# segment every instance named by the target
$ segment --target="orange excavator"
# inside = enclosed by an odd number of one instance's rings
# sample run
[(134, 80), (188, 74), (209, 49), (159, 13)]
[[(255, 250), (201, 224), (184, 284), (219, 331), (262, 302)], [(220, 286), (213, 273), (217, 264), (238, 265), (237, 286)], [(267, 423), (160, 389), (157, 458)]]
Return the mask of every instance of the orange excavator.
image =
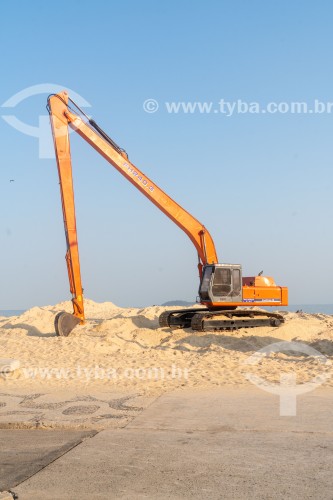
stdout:
[(197, 220), (164, 192), (129, 160), (126, 152), (100, 128), (94, 120), (87, 116), (64, 91), (48, 97), (47, 107), (50, 117), (59, 176), (63, 215), (67, 247), (66, 258), (73, 308), (73, 314), (61, 311), (55, 318), (56, 335), (67, 336), (76, 325), (85, 321), (83, 292), (81, 278), (76, 221), (70, 146), (69, 128), (75, 131), (99, 153), (145, 196), (185, 232), (195, 246), (198, 256), (198, 266), (200, 279), (199, 297), (202, 308), (197, 306), (192, 308), (169, 310), (161, 314), (159, 321), (160, 327), (181, 328), (191, 328), (197, 331), (233, 330), (242, 327), (252, 327), (268, 325), (279, 326), (283, 319), (281, 314), (259, 310), (257, 306), (288, 306), (288, 288), (277, 286), (271, 277), (260, 275), (242, 278), (242, 265), (219, 263), (213, 239), (207, 229)]

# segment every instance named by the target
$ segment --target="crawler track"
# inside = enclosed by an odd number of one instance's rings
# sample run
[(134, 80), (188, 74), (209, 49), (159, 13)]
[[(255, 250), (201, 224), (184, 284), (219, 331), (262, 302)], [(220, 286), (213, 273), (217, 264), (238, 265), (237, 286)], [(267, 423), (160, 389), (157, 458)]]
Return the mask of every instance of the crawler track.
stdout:
[(235, 330), (246, 327), (249, 328), (263, 326), (273, 326), (277, 327), (285, 321), (281, 314), (254, 310), (244, 309), (226, 310), (210, 311), (205, 308), (197, 308), (195, 309), (173, 310), (163, 312), (159, 318), (159, 323), (161, 327), (169, 327), (173, 329), (180, 328), (192, 328), (193, 330), (202, 332), (209, 331)]
[(159, 323), (160, 327), (169, 327), (174, 329), (179, 328), (191, 328), (191, 321), (193, 317), (196, 313), (203, 312), (207, 312), (207, 308), (196, 308), (194, 309), (185, 309), (181, 310), (181, 309), (166, 311), (162, 313), (159, 317)]

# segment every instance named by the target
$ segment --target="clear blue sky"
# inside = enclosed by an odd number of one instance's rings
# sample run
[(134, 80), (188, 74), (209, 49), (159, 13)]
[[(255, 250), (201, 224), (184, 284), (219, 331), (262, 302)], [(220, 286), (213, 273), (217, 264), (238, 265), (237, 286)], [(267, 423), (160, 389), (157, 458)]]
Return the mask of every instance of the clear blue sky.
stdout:
[[(333, 114), (238, 114), (228, 117), (220, 113), (167, 113), (164, 102), (256, 101), (263, 105), (269, 102), (314, 101), (333, 101), (332, 32), (333, 4), (329, 1), (209, 1), (187, 0), (163, 2), (149, 1), (37, 1), (25, 2), (0, 0), (1, 14), (0, 40), (2, 49), (0, 105), (20, 91), (37, 84), (54, 84), (74, 90), (92, 104), (88, 111), (129, 154), (131, 160), (175, 199), (207, 226), (214, 238), (221, 262), (242, 263), (245, 276), (262, 270), (290, 289), (290, 303), (332, 303), (332, 218)], [(196, 253), (187, 237), (78, 137), (72, 136), (72, 143), (82, 274), (86, 297), (99, 301), (109, 300), (121, 306), (143, 306), (175, 299), (194, 300), (198, 286)], [(0, 117), (1, 146), (0, 195), (1, 216), (0, 309), (21, 308), (55, 303), (70, 298), (64, 258), (65, 245), (55, 160), (39, 158), (37, 139), (18, 132)], [(28, 98), (12, 109), (0, 107), (1, 115), (13, 114), (23, 122), (37, 127), (39, 116), (45, 115), (46, 93)], [(145, 113), (142, 103), (151, 97), (161, 104), (157, 113)]]

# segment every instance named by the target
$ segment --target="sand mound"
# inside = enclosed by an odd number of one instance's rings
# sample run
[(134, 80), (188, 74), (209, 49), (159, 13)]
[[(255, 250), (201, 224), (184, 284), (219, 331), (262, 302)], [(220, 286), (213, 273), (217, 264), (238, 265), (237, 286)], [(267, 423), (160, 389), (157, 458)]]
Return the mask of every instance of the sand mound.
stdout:
[[(190, 330), (159, 329), (158, 316), (171, 307), (121, 308), (110, 302), (98, 303), (86, 299), (85, 306), (87, 321), (85, 325), (76, 327), (68, 338), (58, 338), (54, 331), (54, 317), (61, 310), (72, 312), (71, 302), (64, 302), (53, 306), (35, 307), (16, 317), (0, 318), (0, 357), (18, 359), (21, 363), (21, 370), (9, 377), (0, 379), (0, 384), (12, 384), (17, 386), (52, 385), (75, 388), (93, 384), (121, 388), (130, 388), (145, 393), (183, 386), (208, 386), (226, 384), (247, 384), (246, 373), (250, 371), (272, 381), (279, 381), (281, 373), (293, 371), (296, 375), (298, 383), (307, 381), (324, 371), (329, 376), (331, 368), (329, 363), (333, 358), (333, 317), (323, 314), (285, 313), (285, 323), (279, 327), (262, 327), (254, 329), (241, 329), (235, 332), (217, 332), (195, 333)], [(255, 366), (249, 365), (248, 360), (255, 352), (280, 341), (292, 341), (317, 351), (271, 353), (262, 358)], [(327, 364), (321, 356), (326, 356)], [(327, 379), (326, 384), (330, 385), (331, 381)]]

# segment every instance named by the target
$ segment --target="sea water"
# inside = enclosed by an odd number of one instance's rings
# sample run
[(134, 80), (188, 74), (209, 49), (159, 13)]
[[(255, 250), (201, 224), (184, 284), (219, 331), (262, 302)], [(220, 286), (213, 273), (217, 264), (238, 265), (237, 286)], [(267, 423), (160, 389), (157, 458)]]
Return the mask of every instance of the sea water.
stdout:
[[(324, 314), (333, 315), (333, 304), (293, 304), (286, 307), (276, 307), (276, 309), (283, 311), (289, 311), (293, 312), (300, 311), (313, 314), (320, 313)], [(26, 311), (24, 310), (0, 310), (0, 316), (5, 317), (17, 316)], [(274, 308), (267, 308), (268, 310), (272, 310)]]
[(276, 308), (279, 310), (284, 311), (289, 311), (293, 312), (300, 311), (313, 314), (320, 313), (329, 315), (333, 315), (333, 304), (295, 304), (285, 307), (281, 307), (277, 306)]
[(17, 316), (26, 311), (24, 310), (0, 310), (0, 316), (4, 317)]

